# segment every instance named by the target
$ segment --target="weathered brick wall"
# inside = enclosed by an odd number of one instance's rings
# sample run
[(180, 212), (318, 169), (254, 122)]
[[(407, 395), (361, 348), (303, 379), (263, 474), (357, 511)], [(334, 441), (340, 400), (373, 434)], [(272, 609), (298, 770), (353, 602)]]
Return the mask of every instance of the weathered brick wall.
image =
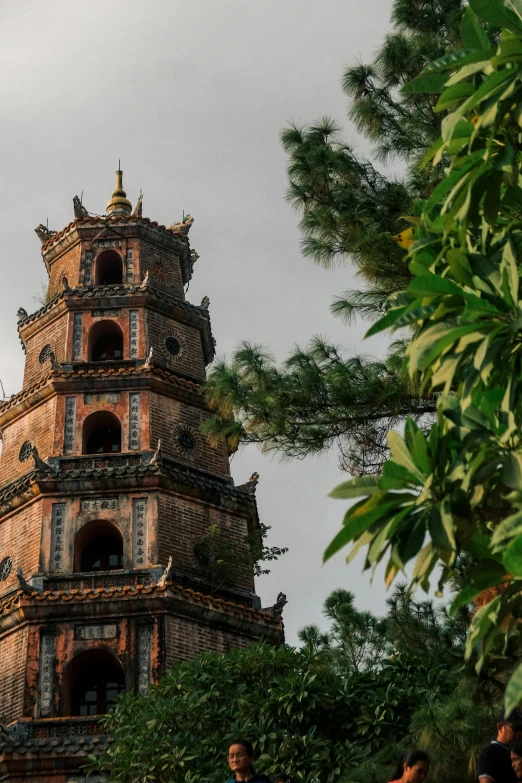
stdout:
[[(148, 343), (154, 350), (154, 360), (174, 370), (203, 381), (205, 377), (205, 370), (200, 332), (195, 328), (176, 321), (161, 314), (149, 309), (146, 316), (147, 324)], [(170, 336), (174, 337), (180, 345), (180, 353), (176, 356), (171, 355), (165, 346), (165, 339)]]
[(166, 654), (165, 659), (167, 668), (171, 667), (176, 661), (181, 661), (193, 658), (201, 652), (213, 652), (224, 653), (233, 648), (245, 648), (255, 640), (239, 633), (226, 631), (202, 624), (184, 618), (167, 615), (165, 619), (165, 638)]
[[(42, 507), (43, 501), (39, 500), (11, 514), (0, 519), (0, 561), (9, 556), (12, 560), (13, 564), (11, 572), (7, 580), (0, 582), (0, 597), (14, 588), (18, 586), (16, 574), (19, 567), (27, 580), (40, 570), (40, 549), (42, 518)], [(0, 654), (0, 663), (2, 659)]]
[[(194, 543), (208, 533), (211, 526), (215, 525), (231, 544), (238, 547), (244, 547), (244, 539), (248, 531), (246, 520), (214, 506), (177, 495), (160, 493), (158, 504), (158, 540), (159, 562), (165, 565), (171, 555), (173, 559), (173, 566), (188, 572), (192, 571), (197, 576), (203, 576), (194, 556)], [(235, 571), (231, 562), (230, 567), (230, 585), (251, 591), (255, 588), (252, 574)]]
[(149, 274), (149, 278), (152, 284), (161, 288), (165, 288), (168, 292), (181, 299), (185, 299), (182, 281), (180, 265), (178, 257), (172, 252), (153, 245), (148, 242), (140, 240), (138, 250), (138, 258), (139, 280), (143, 280), (148, 270)]
[(5, 635), (0, 641), (0, 724), (7, 724), (23, 716), (23, 709), (25, 674), (27, 651), (27, 626)]
[(19, 457), (20, 449), (26, 440), (36, 446), (42, 458), (53, 454), (53, 442), (56, 414), (56, 398), (52, 397), (36, 407), (26, 412), (16, 420), (6, 426), (2, 433), (3, 444), (0, 459), (0, 486), (10, 482), (33, 469), (34, 465), (32, 458), (20, 463)]
[(26, 339), (26, 357), (23, 388), (26, 388), (51, 372), (51, 361), (40, 362), (40, 355), (44, 347), (49, 345), (54, 353), (58, 362), (66, 361), (66, 347), (68, 328), (68, 315), (65, 311), (51, 323)]
[(81, 254), (81, 245), (79, 241), (78, 243), (58, 257), (57, 259), (52, 261), (51, 269), (49, 278), (51, 291), (57, 293), (63, 290), (62, 279), (64, 275), (67, 277), (68, 283), (72, 288), (79, 285), (80, 260)]
[[(155, 444), (161, 437), (163, 453), (178, 460), (210, 472), (229, 475), (229, 465), (224, 442), (216, 446), (212, 446), (205, 436), (200, 432), (200, 424), (208, 412), (186, 402), (170, 398), (152, 391), (149, 395), (149, 407), (151, 443)], [(180, 433), (189, 432), (195, 443), (195, 449), (189, 453), (182, 449), (178, 441)]]

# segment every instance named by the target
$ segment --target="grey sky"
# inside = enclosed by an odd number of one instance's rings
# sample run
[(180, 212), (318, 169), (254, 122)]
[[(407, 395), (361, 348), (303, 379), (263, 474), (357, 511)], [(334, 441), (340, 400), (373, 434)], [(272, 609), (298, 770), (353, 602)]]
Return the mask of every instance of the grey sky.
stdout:
[[(88, 3), (65, 0), (4, 0), (0, 1), (1, 191), (0, 375), (8, 395), (20, 390), (24, 358), (16, 332), (16, 308), (37, 309), (33, 298), (46, 277), (34, 226), (49, 219), (49, 228), (59, 230), (72, 219), (72, 196), (81, 192), (88, 211), (103, 213), (114, 184), (114, 172), (121, 157), (126, 192), (134, 203), (142, 187), (145, 215), (167, 225), (189, 211), (195, 218), (190, 240), (200, 256), (187, 297), (196, 304), (207, 294), (219, 354), (229, 353), (241, 338), (264, 344), (279, 358), (318, 333), (353, 351), (370, 353), (383, 350), (379, 342), (361, 346), (364, 324), (350, 329), (328, 314), (332, 295), (355, 285), (349, 267), (325, 272), (300, 256), (297, 216), (284, 201), (286, 160), (277, 136), (288, 121), (311, 122), (327, 114), (344, 124), (347, 139), (364, 150), (348, 120), (340, 81), (345, 67), (359, 59), (369, 61), (389, 26), (391, 0), (156, 0), (92, 0)], [(322, 621), (322, 603), (331, 590), (341, 586), (356, 592), (358, 606), (382, 612), (386, 595), (380, 578), (372, 586), (357, 564), (347, 567), (341, 557), (321, 568), (322, 551), (338, 528), (345, 507), (325, 496), (340, 479), (335, 454), (296, 463), (282, 463), (251, 448), (233, 459), (233, 475), (240, 484), (256, 469), (261, 475), (257, 496), (263, 522), (272, 526), (271, 543), (290, 546), (290, 551), (257, 586), (265, 605), (271, 604), (281, 589), (290, 599), (285, 614), (288, 641), (293, 642), (301, 625)]]

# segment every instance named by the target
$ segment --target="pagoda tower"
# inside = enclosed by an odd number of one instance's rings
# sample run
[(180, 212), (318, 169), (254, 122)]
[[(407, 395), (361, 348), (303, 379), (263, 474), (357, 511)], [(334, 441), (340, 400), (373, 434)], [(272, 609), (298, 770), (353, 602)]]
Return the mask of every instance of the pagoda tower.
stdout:
[[(208, 413), (202, 391), (206, 367), (215, 355), (206, 297), (198, 307), (187, 301), (184, 294), (198, 256), (189, 246), (190, 215), (167, 228), (142, 216), (142, 196), (133, 210), (123, 188), (121, 170), (105, 216), (91, 216), (75, 196), (73, 221), (58, 233), (40, 225), (37, 229), (49, 281), (47, 303), (33, 314), (18, 310), (18, 332), (26, 356), (23, 389), (0, 405), (0, 781), (55, 783), (83, 781), (85, 757), (107, 742), (96, 716), (105, 712), (123, 690), (143, 691), (174, 663), (205, 651), (223, 652), (264, 638), (278, 645), (284, 640), (280, 609), (262, 610), (254, 588), (253, 567), (244, 565), (247, 542), (259, 527), (255, 498), (256, 474), (245, 485), (233, 486), (226, 444), (209, 442), (199, 428)], [(212, 576), (212, 552), (204, 549), (211, 528), (238, 558), (236, 567), (233, 557), (225, 580)]]

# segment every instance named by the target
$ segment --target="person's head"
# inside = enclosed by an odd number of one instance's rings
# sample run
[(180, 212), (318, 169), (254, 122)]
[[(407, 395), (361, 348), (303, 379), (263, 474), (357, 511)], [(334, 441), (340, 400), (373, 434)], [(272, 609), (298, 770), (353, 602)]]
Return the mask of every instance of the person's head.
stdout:
[(511, 761), (513, 769), (517, 778), (517, 780), (522, 781), (522, 739), (517, 739), (514, 743), (511, 749)]
[(399, 764), (399, 767), (395, 777), (403, 783), (423, 783), (428, 774), (429, 768), (429, 757), (424, 751), (416, 749), (408, 751)]
[(522, 710), (516, 708), (506, 716), (504, 713), (500, 716), (500, 720), (497, 724), (497, 740), (510, 747), (512, 746), (515, 741), (522, 738)]
[(248, 740), (242, 739), (236, 739), (229, 743), (228, 754), (228, 761), (230, 768), (233, 772), (242, 774), (248, 772), (252, 767), (255, 757), (252, 744)]
[(290, 775), (283, 773), (278, 773), (272, 777), (272, 783), (292, 783), (292, 779)]

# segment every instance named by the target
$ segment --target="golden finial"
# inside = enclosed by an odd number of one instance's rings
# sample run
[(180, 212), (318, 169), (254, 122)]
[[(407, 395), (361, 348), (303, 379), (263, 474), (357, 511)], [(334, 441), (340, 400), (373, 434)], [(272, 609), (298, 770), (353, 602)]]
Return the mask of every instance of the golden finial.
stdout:
[(106, 210), (106, 215), (126, 215), (131, 213), (132, 209), (132, 204), (126, 197), (126, 193), (123, 189), (122, 178), (122, 173), (119, 160), (119, 166), (116, 172), (116, 187), (110, 200), (107, 205)]

